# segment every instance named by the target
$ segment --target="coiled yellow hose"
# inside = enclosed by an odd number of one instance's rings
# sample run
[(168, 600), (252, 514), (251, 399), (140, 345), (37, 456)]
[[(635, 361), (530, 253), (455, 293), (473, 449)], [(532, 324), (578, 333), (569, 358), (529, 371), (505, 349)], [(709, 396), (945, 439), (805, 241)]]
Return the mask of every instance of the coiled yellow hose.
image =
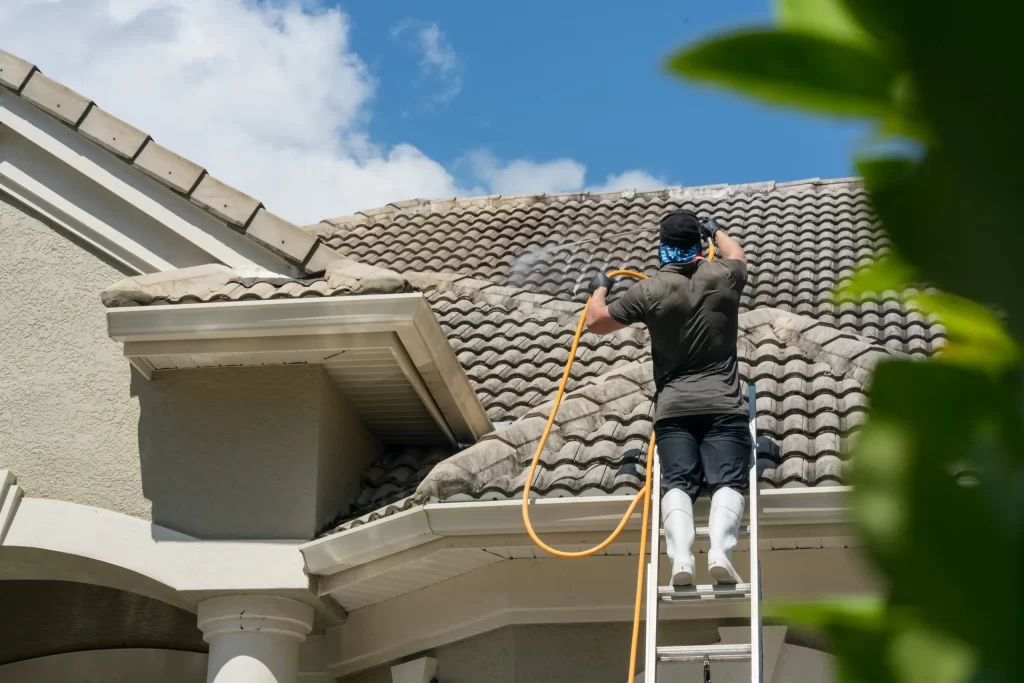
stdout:
[[(580, 551), (561, 551), (550, 546), (540, 539), (534, 529), (529, 516), (529, 495), (535, 472), (558, 411), (576, 354), (577, 348), (584, 329), (586, 316), (590, 301), (589, 297), (580, 317), (573, 339), (570, 351), (548, 420), (537, 447), (528, 471), (522, 499), (522, 516), (527, 533), (537, 546), (552, 555), (562, 558), (580, 558), (594, 555), (613, 543), (622, 532), (640, 501), (644, 500), (638, 572), (634, 613), (628, 682), (632, 683), (635, 677), (636, 657), (643, 592), (643, 581), (647, 536), (649, 526), (651, 478), (655, 454), (655, 437), (653, 428), (648, 447), (645, 484), (631, 501), (618, 525), (606, 539), (594, 547)], [(647, 279), (646, 275), (632, 270), (615, 270), (607, 273), (608, 277), (626, 276), (636, 279)], [(708, 260), (713, 260), (716, 248), (712, 242), (709, 249)]]

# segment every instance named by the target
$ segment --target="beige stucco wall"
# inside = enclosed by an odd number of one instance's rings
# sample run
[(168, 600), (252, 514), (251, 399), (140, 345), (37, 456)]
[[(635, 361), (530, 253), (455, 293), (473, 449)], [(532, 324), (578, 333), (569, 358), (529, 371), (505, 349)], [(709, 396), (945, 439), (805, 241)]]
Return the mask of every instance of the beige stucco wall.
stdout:
[(318, 420), (319, 424), (318, 464), (315, 521), (315, 525), (318, 531), (337, 517), (342, 505), (354, 500), (359, 494), (361, 474), (370, 464), (381, 447), (355, 414), (348, 399), (325, 372), (321, 372), (320, 381), (322, 386)]
[(151, 382), (137, 376), (132, 389), (140, 400), (139, 446), (145, 496), (153, 502), (152, 517), (156, 524), (205, 538), (311, 538), (327, 519), (337, 513), (342, 497), (377, 450), (374, 441), (354, 416), (321, 365), (205, 369), (157, 373)]
[[(507, 627), (424, 653), (437, 659), (437, 679), (442, 683), (568, 683), (578, 681), (593, 683), (620, 683), (627, 678), (629, 649), (632, 625), (628, 623), (607, 624), (576, 624), (530, 625)], [(667, 622), (661, 632), (668, 642), (707, 643), (719, 642), (717, 623), (711, 621)], [(344, 683), (391, 683), (390, 664), (341, 679)]]
[(0, 197), (0, 402), (0, 468), (12, 469), (29, 496), (66, 500), (148, 518), (151, 507), (143, 492), (136, 440), (139, 406), (130, 393), (131, 373), (118, 345), (107, 337), (104, 311), (98, 299), (100, 290), (126, 276), (96, 256)]
[(205, 538), (311, 538), (355, 494), (359, 475), (379, 448), (321, 366), (287, 366), (165, 372), (148, 380), (130, 369), (119, 345), (108, 338), (99, 292), (126, 275), (66, 236), (0, 197), (0, 416), (0, 469), (11, 469), (28, 496), (65, 500), (153, 520), (156, 524)]

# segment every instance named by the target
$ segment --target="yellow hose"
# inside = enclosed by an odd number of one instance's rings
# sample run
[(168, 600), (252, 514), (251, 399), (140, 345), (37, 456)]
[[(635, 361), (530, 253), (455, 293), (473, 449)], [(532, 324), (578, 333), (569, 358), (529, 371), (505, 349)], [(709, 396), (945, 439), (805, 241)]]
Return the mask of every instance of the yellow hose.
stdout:
[[(529, 495), (535, 472), (559, 408), (576, 354), (585, 324), (586, 315), (590, 302), (588, 298), (580, 317), (573, 339), (570, 351), (548, 420), (530, 465), (525, 484), (522, 502), (522, 517), (528, 534), (537, 546), (552, 555), (563, 558), (580, 558), (594, 555), (613, 543), (623, 530), (640, 500), (644, 500), (640, 549), (628, 681), (632, 682), (635, 676), (636, 658), (643, 590), (644, 564), (649, 523), (651, 475), (655, 456), (655, 436), (653, 430), (649, 441), (645, 479), (645, 484), (631, 501), (618, 525), (606, 539), (594, 547), (580, 551), (562, 551), (551, 547), (541, 540), (534, 530), (529, 514)], [(647, 279), (646, 275), (632, 270), (615, 270), (608, 273), (608, 277), (626, 276), (636, 279)], [(709, 248), (708, 261), (714, 260), (715, 247), (712, 242)]]

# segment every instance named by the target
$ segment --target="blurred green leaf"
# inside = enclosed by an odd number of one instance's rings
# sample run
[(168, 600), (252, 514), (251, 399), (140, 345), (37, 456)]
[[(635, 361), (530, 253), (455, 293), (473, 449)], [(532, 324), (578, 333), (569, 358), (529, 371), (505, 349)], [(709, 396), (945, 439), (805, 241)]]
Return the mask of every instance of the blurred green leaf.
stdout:
[[(878, 366), (870, 393), (872, 414), (851, 455), (854, 515), (871, 556), (885, 572), (895, 604), (912, 606), (938, 630), (964, 641), (992, 660), (1008, 665), (1007, 655), (1016, 640), (1017, 615), (1024, 613), (1024, 590), (1007, 572), (1017, 575), (1022, 560), (1021, 513), (1007, 503), (1020, 495), (1023, 436), (1019, 378), (1015, 375), (996, 378), (969, 368), (925, 362), (897, 361)], [(965, 463), (984, 472), (977, 486), (961, 487), (951, 475), (951, 468)], [(997, 603), (989, 602), (977, 592), (988, 580), (998, 586)], [(970, 580), (965, 572), (980, 572), (976, 583), (957, 585)]]
[(814, 111), (843, 116), (874, 116), (885, 117), (893, 115), (892, 93), (897, 73), (887, 61), (866, 49), (795, 31), (750, 31), (731, 34), (681, 51), (669, 59), (668, 68), (677, 74), (698, 81), (713, 82), (771, 103), (803, 107)]
[(887, 46), (890, 51), (897, 50), (901, 47), (900, 38), (903, 28), (903, 12), (898, 8), (902, 0), (881, 1), (875, 0), (842, 0), (844, 6), (849, 13), (860, 26), (874, 37), (876, 41)]
[(817, 35), (825, 38), (848, 43), (875, 50), (877, 46), (870, 34), (866, 32), (846, 6), (843, 0), (776, 0), (776, 11), (779, 25), (785, 29)]
[(862, 598), (827, 602), (766, 606), (766, 614), (791, 624), (811, 627), (827, 634), (836, 657), (838, 683), (898, 683), (886, 658), (879, 655), (885, 651), (890, 632), (885, 622), (885, 603), (877, 598)]
[(890, 253), (855, 271), (850, 280), (835, 291), (837, 298), (845, 300), (856, 300), (863, 297), (878, 296), (885, 292), (895, 292), (900, 294), (912, 284), (918, 278), (914, 269), (895, 253)]
[(998, 371), (1004, 370), (1020, 362), (1021, 350), (1008, 333), (1002, 320), (991, 310), (966, 298), (939, 291), (907, 294), (906, 290), (919, 282), (918, 274), (896, 251), (891, 253), (855, 271), (850, 280), (835, 291), (838, 301), (878, 297), (885, 293), (894, 293), (924, 314), (936, 317), (946, 330), (947, 340), (938, 357), (942, 361)]
[(961, 643), (915, 620), (900, 623), (892, 635), (889, 645), (889, 661), (898, 681), (902, 683), (958, 683), (968, 680), (975, 668), (975, 656), (972, 650)]
[(1008, 314), (1008, 330), (1019, 343), (1024, 339), (1024, 301), (1016, 275), (1021, 248), (1019, 236), (1011, 240), (996, 240), (988, 250), (982, 246), (996, 234), (989, 230), (993, 207), (971, 201), (967, 190), (948, 169), (948, 160), (940, 153), (931, 150), (920, 163), (906, 158), (887, 157), (861, 160), (858, 165), (875, 207), (897, 252), (926, 280), (940, 289), (1001, 309)]
[(1004, 370), (1017, 364), (1021, 359), (1020, 348), (1009, 335), (1002, 321), (989, 309), (968, 299), (942, 292), (930, 292), (913, 295), (908, 299), (917, 305), (924, 313), (937, 316), (947, 332), (947, 343), (940, 352), (938, 359), (944, 362), (949, 362), (998, 371)]
[(827, 633), (837, 656), (839, 683), (960, 683), (967, 680), (974, 668), (974, 656), (970, 649), (923, 624), (908, 613), (890, 610), (880, 598), (856, 598), (837, 601), (769, 606), (765, 612), (790, 624), (810, 627)]
[[(1024, 152), (1024, 130), (1019, 124), (1019, 91), (1007, 84), (1019, 82), (1024, 64), (1024, 52), (1020, 48), (1020, 32), (1024, 22), (1024, 3), (1008, 0), (979, 3), (965, 3), (952, 0), (933, 0), (927, 3), (905, 0), (845, 0), (852, 13), (867, 24), (898, 38), (902, 63), (912, 71), (921, 110), (939, 134), (944, 152), (950, 159), (949, 167), (960, 181), (985, 192), (990, 200), (1015, 201), (1018, 186), (1014, 181), (1022, 176), (1019, 160)], [(949, 49), (954, 44), (962, 49)]]
[(884, 599), (877, 595), (862, 595), (860, 596), (825, 599), (811, 602), (766, 603), (764, 609), (765, 616), (782, 619), (787, 622), (815, 628), (824, 628), (838, 621), (865, 626), (877, 625), (883, 619), (886, 605)]

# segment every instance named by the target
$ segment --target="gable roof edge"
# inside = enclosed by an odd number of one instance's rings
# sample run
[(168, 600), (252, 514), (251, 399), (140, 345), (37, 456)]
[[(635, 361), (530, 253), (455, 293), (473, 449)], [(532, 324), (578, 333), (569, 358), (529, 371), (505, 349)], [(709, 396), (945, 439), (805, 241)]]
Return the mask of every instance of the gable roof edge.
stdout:
[(0, 85), (9, 92), (47, 114), (141, 173), (153, 179), (226, 225), (306, 273), (313, 273), (322, 245), (322, 240), (266, 209), (262, 202), (212, 176), (205, 168), (158, 144), (153, 137), (103, 110), (93, 101), (44, 74), (37, 66), (0, 49)]

